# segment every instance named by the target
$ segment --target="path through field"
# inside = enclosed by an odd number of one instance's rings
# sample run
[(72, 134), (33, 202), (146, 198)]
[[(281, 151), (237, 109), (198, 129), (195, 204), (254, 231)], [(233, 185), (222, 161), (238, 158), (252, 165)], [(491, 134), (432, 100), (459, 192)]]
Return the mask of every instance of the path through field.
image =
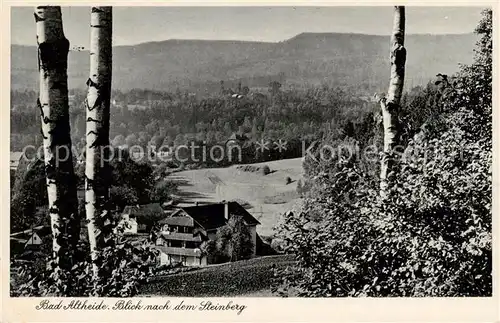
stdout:
[[(262, 223), (257, 228), (258, 233), (263, 236), (272, 236), (273, 228), (277, 223), (280, 215), (289, 210), (295, 209), (300, 200), (296, 190), (297, 182), (302, 179), (302, 162), (301, 158), (283, 160), (254, 164), (252, 166), (268, 165), (271, 170), (271, 174), (263, 175), (258, 172), (248, 172), (238, 169), (236, 165), (225, 168), (217, 168), (183, 171), (169, 175), (169, 180), (176, 181), (179, 185), (179, 194), (175, 197), (182, 202), (187, 202), (191, 203), (198, 202), (202, 203), (217, 202), (224, 200), (234, 200), (239, 202), (255, 217)], [(286, 176), (292, 178), (292, 183), (286, 184)]]

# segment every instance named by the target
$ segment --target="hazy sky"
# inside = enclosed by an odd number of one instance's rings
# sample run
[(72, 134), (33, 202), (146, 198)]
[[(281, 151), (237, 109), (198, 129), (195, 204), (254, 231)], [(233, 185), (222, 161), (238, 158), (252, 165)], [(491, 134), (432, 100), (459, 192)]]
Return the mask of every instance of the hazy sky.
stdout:
[[(391, 32), (393, 7), (114, 7), (114, 45), (135, 44), (150, 41), (159, 41), (169, 39), (218, 39), (272, 41), (282, 41), (303, 32), (346, 32), (387, 35)], [(424, 33), (439, 34), (450, 33), (468, 33), (473, 31), (480, 18), (481, 7), (407, 7), (407, 34)], [(63, 19), (66, 36), (73, 46), (83, 46), (88, 47), (90, 14), (87, 7), (63, 7)], [(35, 26), (32, 7), (12, 7), (11, 24), (11, 40), (13, 44), (35, 45)]]

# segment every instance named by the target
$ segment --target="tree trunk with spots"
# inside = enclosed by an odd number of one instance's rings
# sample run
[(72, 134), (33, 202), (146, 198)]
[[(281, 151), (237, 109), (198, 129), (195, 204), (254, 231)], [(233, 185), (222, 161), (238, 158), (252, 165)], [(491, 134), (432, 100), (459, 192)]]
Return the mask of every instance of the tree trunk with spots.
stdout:
[(86, 217), (88, 222), (88, 233), (95, 279), (98, 275), (98, 266), (96, 262), (97, 252), (111, 243), (112, 225), (112, 220), (109, 208), (109, 188), (110, 178), (109, 159), (110, 155), (109, 146), (110, 101), (112, 66), (112, 7), (92, 7), (91, 12), (90, 61), (90, 75), (87, 82), (88, 90), (86, 102), (86, 133), (85, 202)]
[(71, 149), (67, 77), (67, 61), (69, 49), (69, 42), (65, 37), (63, 30), (61, 8), (52, 6), (37, 6), (34, 13), (37, 33), (39, 80), (39, 97), (37, 102), (41, 115), (41, 129), (43, 136), (43, 147), (50, 220), (53, 238), (53, 252), (56, 268), (71, 268), (74, 260), (72, 257), (79, 239), (80, 224), (77, 209), (76, 178), (74, 173)]
[(395, 169), (394, 165), (395, 161), (395, 149), (399, 142), (399, 133), (398, 116), (403, 88), (405, 72), (406, 52), (404, 45), (405, 27), (405, 6), (395, 6), (394, 11), (393, 31), (391, 37), (391, 43), (390, 62), (391, 66), (390, 81), (387, 97), (380, 101), (382, 113), (384, 134), (384, 147), (381, 165), (380, 182), (381, 195), (383, 198), (387, 197), (387, 189), (389, 184), (394, 178)]

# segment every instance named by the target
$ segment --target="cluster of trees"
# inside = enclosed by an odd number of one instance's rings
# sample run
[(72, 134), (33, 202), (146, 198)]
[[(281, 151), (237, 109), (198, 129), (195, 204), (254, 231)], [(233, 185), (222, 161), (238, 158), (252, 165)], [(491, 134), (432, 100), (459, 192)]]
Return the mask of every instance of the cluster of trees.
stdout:
[[(165, 177), (165, 171), (162, 167), (154, 168), (150, 163), (141, 163), (134, 160), (126, 151), (121, 151), (121, 158), (117, 158), (110, 161), (110, 173), (109, 206), (111, 210), (115, 210), (118, 215), (126, 205), (146, 204), (155, 202), (162, 203), (168, 201), (177, 189), (177, 185)], [(48, 204), (44, 164), (42, 159), (37, 158), (33, 161), (21, 163), (17, 172), (12, 179), (14, 183), (11, 193), (10, 204), (11, 212), (10, 218), (11, 232), (23, 231), (42, 224), (48, 225), (48, 219), (46, 215)], [(80, 218), (85, 218), (84, 190), (85, 178), (85, 162), (78, 164), (75, 161), (74, 165), (78, 192), (78, 206)]]
[(250, 232), (241, 215), (231, 215), (226, 225), (218, 229), (216, 239), (205, 242), (201, 250), (211, 259), (213, 263), (222, 263), (230, 261), (236, 261), (251, 258), (254, 246)]
[[(241, 142), (240, 146), (244, 150), (242, 162), (256, 162), (302, 156), (302, 141), (307, 145), (325, 131), (336, 131), (340, 136), (345, 135), (362, 134), (366, 124), (374, 122), (372, 115), (376, 104), (356, 97), (355, 93), (327, 86), (298, 91), (284, 90), (274, 84), (272, 94), (268, 97), (248, 96), (238, 99), (222, 95), (202, 98), (178, 96), (167, 93), (134, 90), (129, 92), (112, 94), (116, 104), (111, 106), (110, 131), (110, 143), (114, 146), (141, 146), (146, 152), (149, 147), (172, 149), (181, 145), (189, 146), (191, 143), (209, 148), (215, 145), (223, 145), (234, 133), (244, 136), (245, 143)], [(13, 105), (11, 112), (12, 133), (11, 140), (11, 150), (19, 151), (28, 145), (40, 145), (42, 141), (35, 124), (38, 120), (38, 111), (33, 105), (31, 92), (12, 91)], [(70, 116), (72, 141), (78, 151), (83, 150), (85, 146), (85, 134), (86, 122), (85, 109), (82, 104), (84, 96), (73, 90), (74, 98), (71, 103)], [(268, 149), (259, 155), (257, 142), (266, 141)], [(286, 149), (278, 151), (275, 144), (280, 140), (287, 142)], [(186, 156), (188, 163), (194, 163), (197, 157)], [(135, 108), (140, 105), (145, 108)]]
[[(275, 288), (282, 293), (292, 287), (304, 296), (492, 296), (492, 22), (492, 10), (485, 10), (476, 31), (480, 36), (472, 66), (461, 66), (459, 73), (451, 77), (439, 74), (433, 89), (429, 88), (409, 92), (413, 98), (397, 100), (392, 92), (382, 104), (384, 109), (395, 103), (386, 113), (383, 132), (380, 126), (373, 129), (369, 142), (378, 145), (385, 153), (381, 163), (345, 154), (336, 155), (335, 159), (327, 162), (307, 157), (304, 164), (309, 191), (306, 196), (302, 213), (286, 213), (280, 228), (280, 236), (285, 242), (285, 250), (296, 255), (299, 267), (281, 272)], [(325, 134), (321, 143), (332, 145), (342, 144), (363, 150), (367, 142), (355, 136), (338, 140)], [(390, 85), (401, 84), (402, 69), (395, 69)], [(400, 48), (401, 38), (398, 34), (392, 49)], [(398, 145), (403, 149), (395, 154)], [(317, 148), (312, 156), (320, 154)]]

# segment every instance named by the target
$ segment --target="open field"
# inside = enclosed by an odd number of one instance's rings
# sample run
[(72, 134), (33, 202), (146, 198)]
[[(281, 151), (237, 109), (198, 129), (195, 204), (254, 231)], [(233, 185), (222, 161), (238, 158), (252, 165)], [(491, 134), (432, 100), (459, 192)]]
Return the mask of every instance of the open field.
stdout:
[(294, 265), (293, 255), (280, 255), (278, 256), (270, 256), (235, 262), (217, 265), (211, 265), (198, 270), (154, 278), (149, 282), (142, 286), (140, 290), (140, 296), (173, 296), (196, 297), (249, 296), (274, 296), (271, 291), (271, 282), (273, 275), (274, 268), (283, 268)]
[[(176, 197), (183, 202), (198, 202), (202, 203), (213, 202), (219, 202), (223, 200), (235, 200), (241, 203), (248, 202), (247, 210), (260, 221), (261, 225), (257, 226), (257, 230), (260, 235), (267, 236), (273, 236), (273, 228), (277, 223), (280, 215), (289, 210), (295, 209), (301, 199), (296, 192), (296, 187), (299, 180), (303, 179), (302, 158), (296, 158), (253, 164), (253, 166), (269, 165), (271, 174), (264, 175), (258, 172), (248, 172), (238, 169), (236, 165), (224, 168), (215, 168), (195, 170), (187, 170), (170, 175), (168, 179), (178, 181), (180, 194)], [(292, 179), (292, 183), (286, 184), (285, 179), (288, 175)]]

